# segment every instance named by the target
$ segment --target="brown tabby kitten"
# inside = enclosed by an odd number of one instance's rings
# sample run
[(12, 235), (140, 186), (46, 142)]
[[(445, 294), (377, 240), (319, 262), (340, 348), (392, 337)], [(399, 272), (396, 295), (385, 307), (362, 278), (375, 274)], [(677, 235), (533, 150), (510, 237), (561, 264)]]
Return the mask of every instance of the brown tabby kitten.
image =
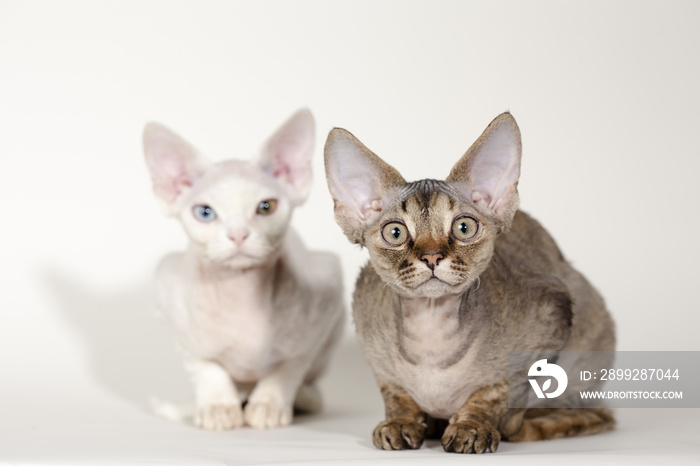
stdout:
[(610, 413), (602, 409), (508, 409), (507, 360), (510, 351), (571, 350), (614, 350), (614, 325), (599, 294), (580, 273), (569, 265), (548, 233), (533, 219), (519, 210), (517, 186), (520, 171), (521, 145), (519, 128), (509, 112), (497, 117), (454, 167), (445, 181), (425, 180), (409, 183), (346, 130), (337, 128), (330, 132), (325, 149), (327, 181), (334, 200), (336, 219), (350, 241), (368, 248), (371, 260), (358, 277), (353, 300), (353, 310), (359, 341), (377, 379), (386, 406), (386, 419), (374, 429), (373, 440), (376, 447), (388, 450), (419, 448), (426, 436), (440, 435), (445, 451), (476, 454), (496, 450), (500, 440), (525, 441), (595, 433), (611, 429), (615, 423)]

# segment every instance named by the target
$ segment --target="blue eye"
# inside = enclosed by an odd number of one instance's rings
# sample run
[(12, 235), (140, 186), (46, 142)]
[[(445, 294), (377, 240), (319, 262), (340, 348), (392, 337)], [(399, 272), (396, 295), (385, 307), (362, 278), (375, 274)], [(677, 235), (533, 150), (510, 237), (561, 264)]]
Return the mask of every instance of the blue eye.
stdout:
[(201, 222), (206, 223), (214, 221), (217, 217), (216, 213), (210, 206), (206, 205), (197, 205), (193, 207), (192, 212), (194, 217)]

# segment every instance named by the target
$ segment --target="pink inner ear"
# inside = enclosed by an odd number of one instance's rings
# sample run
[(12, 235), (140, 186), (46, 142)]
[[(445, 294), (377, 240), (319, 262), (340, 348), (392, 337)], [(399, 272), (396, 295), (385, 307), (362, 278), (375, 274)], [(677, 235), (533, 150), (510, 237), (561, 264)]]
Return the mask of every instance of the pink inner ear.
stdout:
[(184, 190), (191, 187), (193, 183), (193, 181), (190, 177), (183, 173), (173, 179), (172, 178), (170, 190), (174, 193), (175, 198), (181, 194)]
[(313, 150), (314, 128), (313, 118), (308, 110), (304, 109), (296, 113), (279, 128), (265, 143), (259, 161), (261, 167), (275, 178), (291, 188), (290, 195), (298, 202), (303, 201), (306, 197), (310, 183), (311, 174), (310, 163)]
[(273, 176), (280, 181), (297, 190), (304, 190), (304, 185), (308, 180), (310, 176), (310, 167), (294, 167), (282, 159), (277, 158), (274, 166), (271, 171)]
[(147, 164), (150, 171), (155, 193), (168, 204), (174, 203), (181, 194), (193, 185), (196, 176), (200, 175), (209, 163), (202, 157), (185, 141), (167, 128), (157, 123), (149, 123), (144, 130), (144, 150)]
[(477, 191), (473, 191), (472, 194), (472, 202), (477, 203), (478, 203), (483, 200), (484, 201), (488, 204), (489, 199), (488, 196), (484, 196), (481, 192)]
[(175, 201), (179, 195), (193, 184), (194, 171), (194, 167), (187, 167), (185, 161), (172, 153), (174, 152), (160, 151), (153, 151), (152, 156), (148, 158), (148, 164), (151, 171), (155, 191), (165, 202), (169, 204)]
[(516, 188), (520, 173), (521, 146), (519, 132), (512, 117), (502, 115), (495, 119), (480, 139), (480, 144), (467, 160), (468, 185), (471, 192), (472, 201), (485, 207), (497, 214), (509, 210), (510, 206), (517, 205), (518, 200)]
[(290, 166), (282, 161), (282, 159), (278, 156), (275, 157), (276, 163), (273, 174), (274, 178), (282, 179), (290, 183), (290, 184), (294, 184), (292, 178), (292, 174)]

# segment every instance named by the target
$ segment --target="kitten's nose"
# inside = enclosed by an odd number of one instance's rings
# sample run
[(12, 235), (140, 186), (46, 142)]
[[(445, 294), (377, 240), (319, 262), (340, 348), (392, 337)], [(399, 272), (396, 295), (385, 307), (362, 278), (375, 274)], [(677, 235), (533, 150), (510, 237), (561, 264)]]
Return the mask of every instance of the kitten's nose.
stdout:
[(249, 237), (250, 233), (249, 229), (238, 229), (233, 231), (229, 232), (228, 236), (236, 245), (240, 247), (245, 240)]
[(441, 253), (431, 253), (429, 254), (423, 254), (420, 259), (425, 262), (431, 270), (435, 270), (434, 269), (444, 257)]

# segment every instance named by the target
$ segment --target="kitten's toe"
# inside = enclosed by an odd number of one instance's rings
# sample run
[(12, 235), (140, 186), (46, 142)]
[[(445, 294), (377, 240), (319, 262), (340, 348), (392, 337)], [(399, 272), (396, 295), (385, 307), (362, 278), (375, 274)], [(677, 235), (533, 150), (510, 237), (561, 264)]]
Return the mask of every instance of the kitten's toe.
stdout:
[(488, 426), (482, 426), (477, 423), (463, 422), (455, 422), (446, 428), (441, 441), (445, 452), (466, 453), (484, 453), (488, 451), (495, 452), (499, 445), (501, 437), (499, 431)]
[(426, 430), (426, 426), (409, 418), (400, 418), (396, 419), (382, 421), (374, 430), (373, 435), (373, 443), (378, 449), (391, 450), (416, 449), (420, 448), (425, 437)]
[(209, 430), (224, 430), (237, 428), (243, 425), (243, 413), (241, 407), (237, 405), (210, 405), (199, 407), (196, 412), (194, 421), (196, 426)]
[(291, 407), (285, 407), (274, 403), (258, 402), (249, 402), (246, 406), (244, 412), (245, 422), (250, 426), (257, 429), (265, 429), (288, 425), (292, 422), (293, 413)]

